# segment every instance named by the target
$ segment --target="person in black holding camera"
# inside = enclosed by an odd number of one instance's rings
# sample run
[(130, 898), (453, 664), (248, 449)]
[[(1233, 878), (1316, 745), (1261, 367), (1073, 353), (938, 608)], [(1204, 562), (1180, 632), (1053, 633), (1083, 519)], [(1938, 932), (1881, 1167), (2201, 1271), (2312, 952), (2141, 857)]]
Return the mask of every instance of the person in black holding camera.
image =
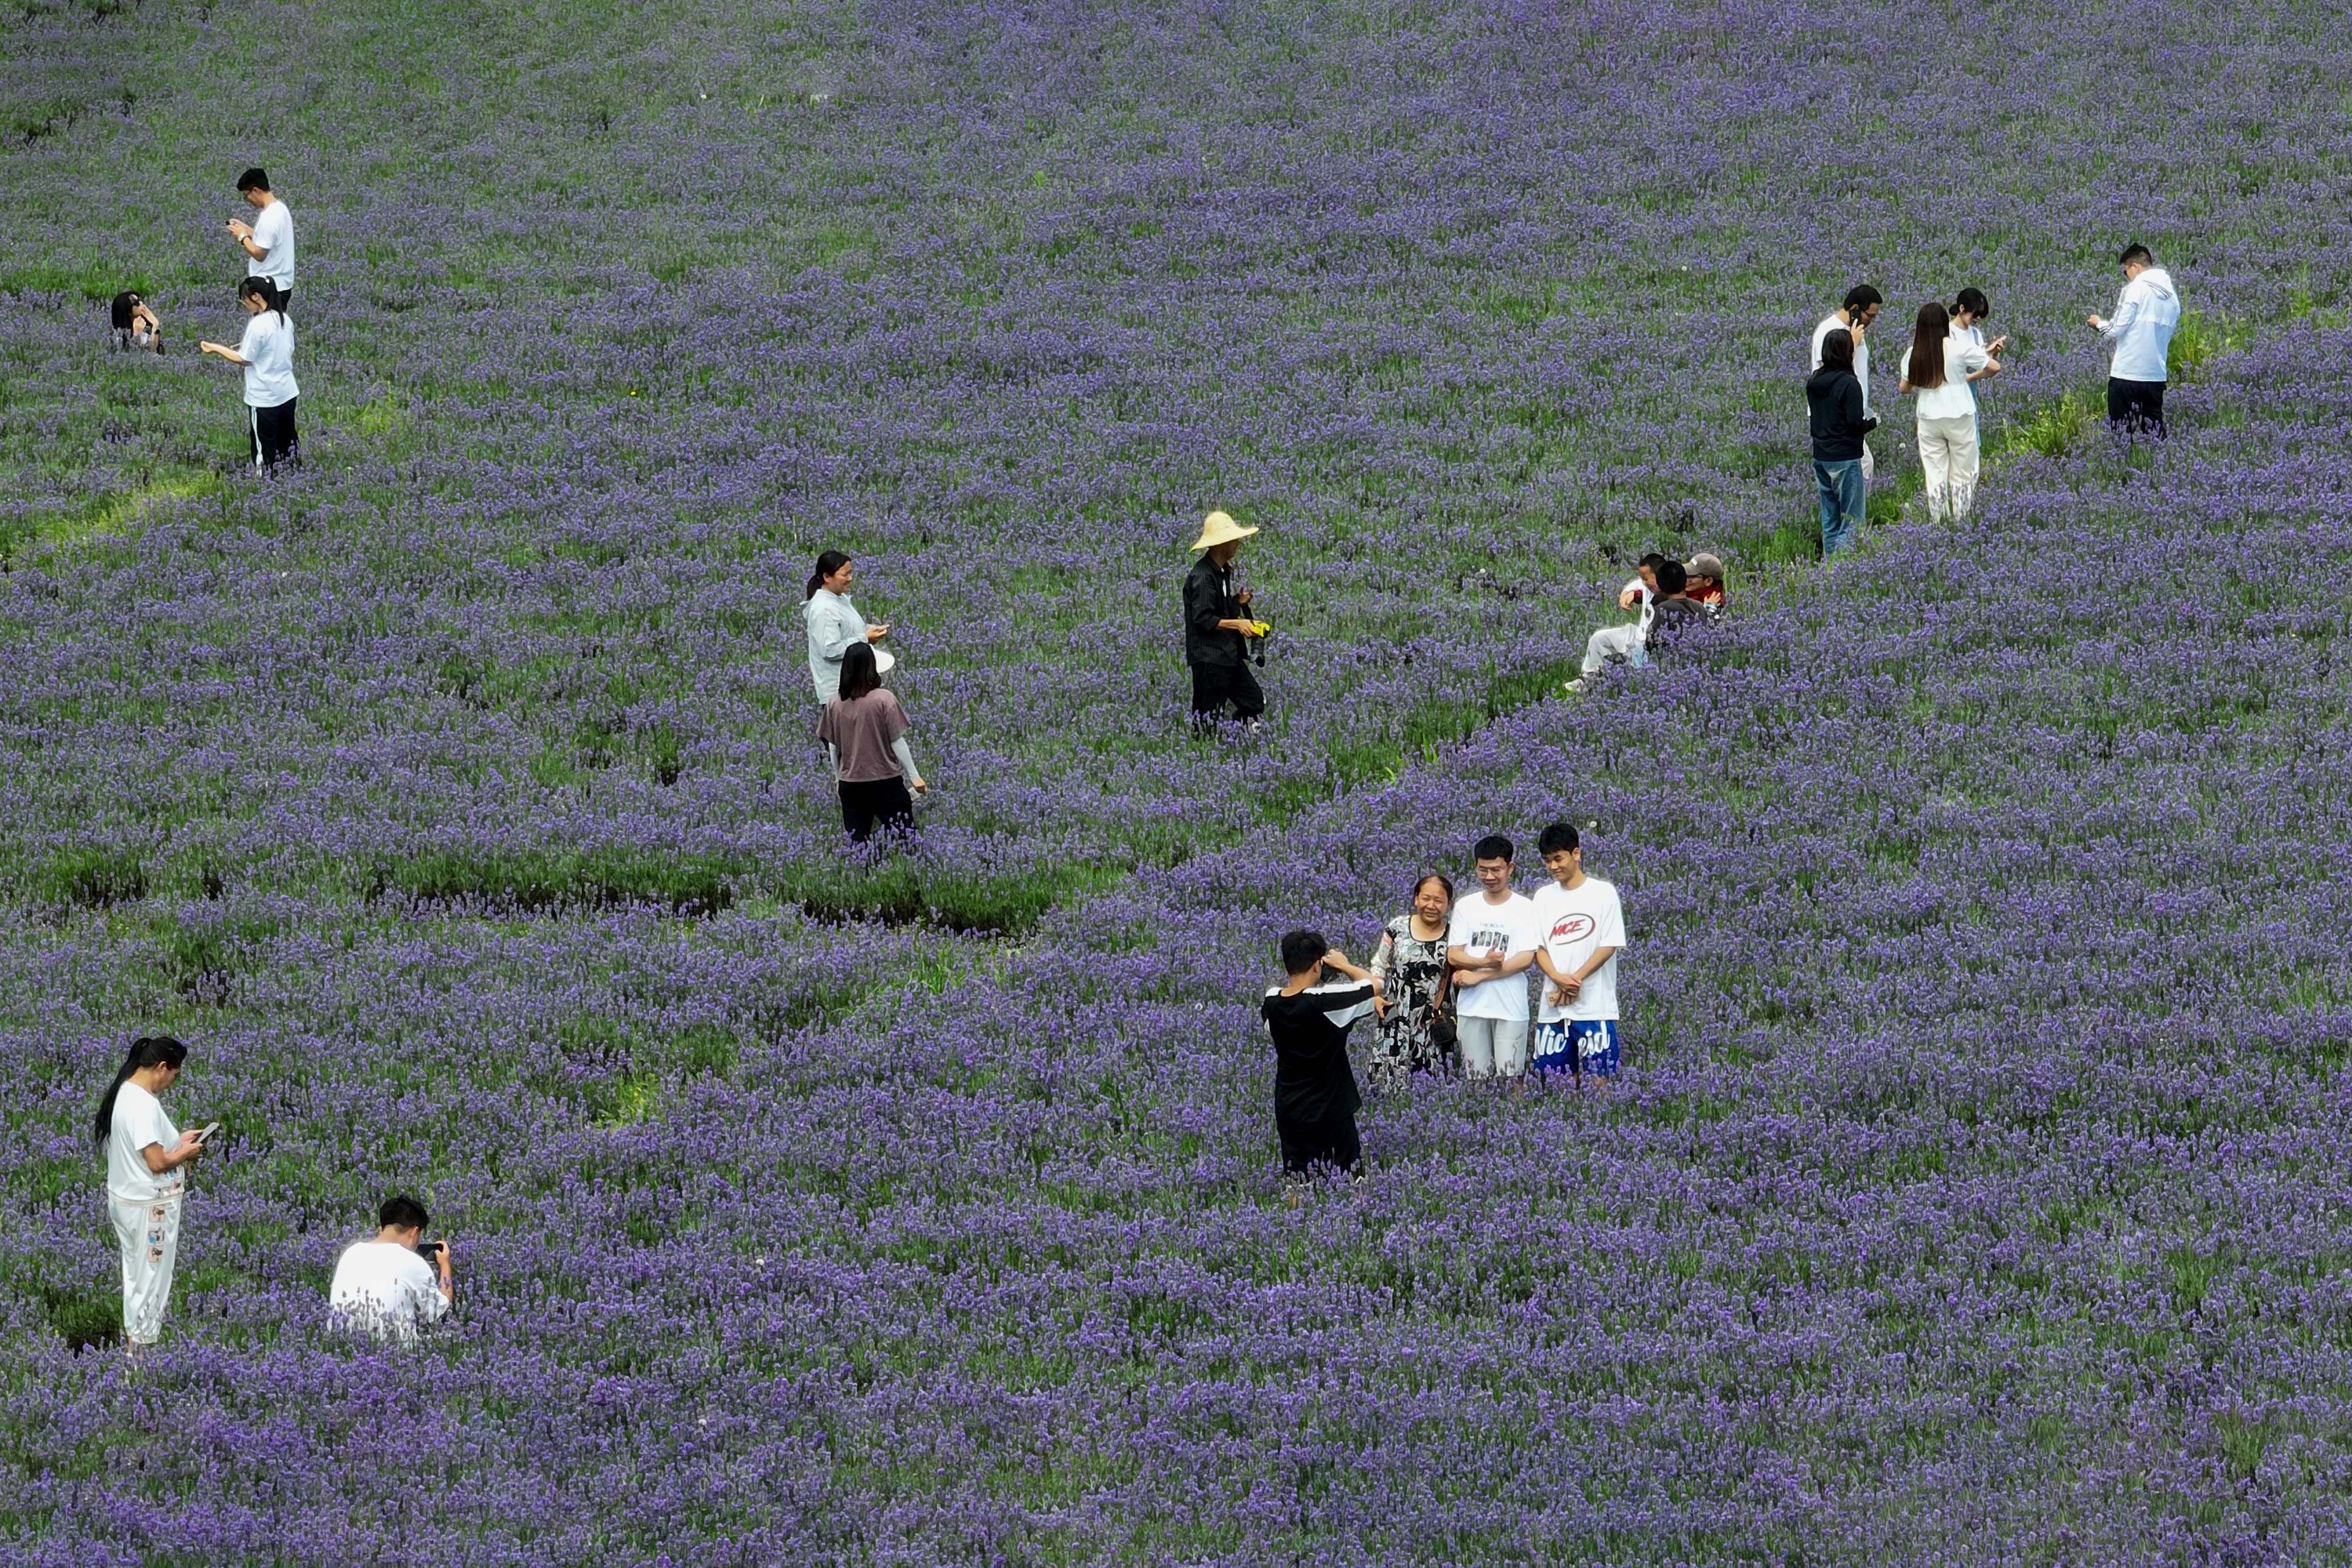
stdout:
[(379, 1232), (373, 1240), (354, 1243), (341, 1255), (331, 1288), (331, 1311), (344, 1325), (390, 1342), (414, 1343), (421, 1327), (445, 1318), (454, 1303), (454, 1282), (449, 1245), (445, 1241), (421, 1243), (422, 1231), (430, 1224), (426, 1211), (415, 1199), (404, 1194), (386, 1199), (379, 1210)]
[(1222, 510), (1209, 513), (1192, 550), (1204, 552), (1190, 570), (1184, 584), (1185, 653), (1192, 678), (1192, 717), (1195, 730), (1204, 731), (1231, 707), (1235, 718), (1254, 728), (1265, 708), (1265, 696), (1248, 664), (1247, 641), (1262, 634), (1261, 626), (1246, 614), (1253, 596), (1249, 590), (1238, 588), (1234, 565), (1243, 540), (1258, 531), (1239, 526)]
[(1261, 1016), (1276, 1050), (1275, 1117), (1287, 1180), (1297, 1188), (1309, 1180), (1316, 1165), (1330, 1164), (1360, 1179), (1360, 1148), (1355, 1113), (1362, 1102), (1347, 1052), (1347, 1035), (1352, 1024), (1374, 1012), (1377, 993), (1373, 978), (1312, 931), (1294, 931), (1282, 937), (1278, 947), (1286, 982), (1267, 989), (1261, 1002)]

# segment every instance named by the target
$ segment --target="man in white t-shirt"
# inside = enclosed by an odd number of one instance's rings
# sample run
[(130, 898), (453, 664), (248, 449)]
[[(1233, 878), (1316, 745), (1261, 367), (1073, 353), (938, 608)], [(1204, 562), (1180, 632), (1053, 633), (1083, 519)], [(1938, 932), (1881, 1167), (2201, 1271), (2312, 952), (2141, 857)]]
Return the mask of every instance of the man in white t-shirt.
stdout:
[(340, 1324), (384, 1341), (404, 1344), (416, 1342), (419, 1328), (445, 1318), (455, 1300), (449, 1245), (445, 1240), (420, 1250), (421, 1235), (430, 1220), (424, 1207), (414, 1199), (403, 1194), (387, 1200), (379, 1210), (380, 1232), (374, 1239), (352, 1244), (341, 1254), (331, 1288), (331, 1313)]
[(1529, 1021), (1528, 970), (1535, 963), (1537, 941), (1532, 902), (1511, 887), (1515, 849), (1508, 837), (1491, 834), (1474, 846), (1475, 868), (1483, 891), (1462, 898), (1453, 911), (1448, 936), (1448, 963), (1455, 972), (1457, 1037), (1465, 1078), (1517, 1077), (1527, 1069)]
[(1626, 943), (1621, 901), (1612, 883), (1588, 877), (1582, 870), (1580, 837), (1573, 825), (1557, 822), (1543, 831), (1538, 846), (1553, 881), (1533, 898), (1541, 941), (1536, 961), (1542, 973), (1542, 1002), (1536, 1031), (1534, 1063), (1538, 1071), (1566, 1070), (1576, 1076), (1612, 1077), (1619, 1069), (1617, 957)]
[[(1832, 331), (1846, 331), (1851, 334), (1854, 353), (1853, 373), (1861, 385), (1864, 419), (1873, 418), (1869, 350), (1865, 332), (1883, 309), (1883, 296), (1872, 285), (1861, 284), (1849, 290), (1841, 307), (1818, 323), (1811, 338), (1810, 373), (1819, 373), (1823, 363), (1823, 342)], [(1874, 476), (1874, 462), (1866, 438), (1863, 443), (1862, 471), (1865, 489)]]
[(248, 258), (247, 275), (270, 277), (282, 297), (290, 298), (295, 279), (295, 247), (292, 219), (285, 203), (273, 195), (266, 171), (257, 166), (245, 171), (238, 179), (237, 189), (258, 213), (251, 226), (233, 218), (225, 225)]

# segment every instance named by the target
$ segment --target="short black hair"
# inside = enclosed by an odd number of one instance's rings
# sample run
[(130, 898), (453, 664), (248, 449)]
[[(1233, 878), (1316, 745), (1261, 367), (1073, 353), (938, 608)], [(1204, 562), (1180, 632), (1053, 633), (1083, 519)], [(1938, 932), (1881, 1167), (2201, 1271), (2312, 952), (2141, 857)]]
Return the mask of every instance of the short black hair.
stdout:
[(379, 1225), (383, 1227), (413, 1227), (422, 1230), (429, 1225), (429, 1216), (424, 1206), (415, 1199), (406, 1194), (399, 1194), (386, 1199), (379, 1208)]
[(1556, 853), (1580, 849), (1580, 834), (1572, 824), (1563, 821), (1556, 821), (1544, 828), (1538, 838), (1538, 852), (1546, 858)]
[(1656, 568), (1670, 558), (1660, 552), (1651, 552), (1643, 555), (1638, 563), (1639, 566), (1650, 568), (1654, 574)]
[(1973, 287), (1965, 287), (1958, 291), (1950, 312), (1955, 314), (1964, 310), (1979, 321), (1989, 319), (1990, 313), (1989, 300), (1981, 290)]
[(1318, 967), (1330, 948), (1322, 933), (1308, 930), (1296, 930), (1286, 933), (1280, 939), (1279, 949), (1281, 962), (1286, 973), (1296, 975)]
[(2153, 264), (2154, 258), (2152, 253), (2147, 246), (2136, 242), (2126, 247), (2118, 258), (2117, 266), (2127, 266), (2136, 261)]
[(265, 170), (258, 166), (252, 166), (245, 170), (237, 178), (236, 188), (241, 194), (257, 189), (266, 192), (271, 191), (269, 179)]
[(1657, 584), (1662, 594), (1669, 597), (1680, 594), (1686, 588), (1688, 581), (1686, 567), (1681, 562), (1669, 560), (1656, 569)]
[(1858, 310), (1875, 305), (1883, 305), (1885, 300), (1878, 290), (1867, 284), (1860, 284), (1849, 290), (1844, 298), (1842, 308), (1848, 310)]
[(1474, 847), (1474, 860), (1501, 859), (1509, 862), (1515, 858), (1515, 847), (1509, 837), (1497, 834), (1491, 834), (1478, 839)]

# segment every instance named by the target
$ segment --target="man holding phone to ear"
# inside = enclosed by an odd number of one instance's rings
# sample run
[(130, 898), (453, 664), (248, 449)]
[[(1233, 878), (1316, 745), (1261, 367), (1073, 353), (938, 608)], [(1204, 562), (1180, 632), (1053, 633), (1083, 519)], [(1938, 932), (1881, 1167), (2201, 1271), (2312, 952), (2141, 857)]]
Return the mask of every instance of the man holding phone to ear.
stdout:
[(379, 1209), (379, 1233), (373, 1240), (354, 1243), (341, 1255), (331, 1288), (331, 1311), (341, 1324), (389, 1342), (415, 1344), (420, 1328), (445, 1318), (454, 1303), (454, 1277), (447, 1242), (421, 1243), (421, 1237), (430, 1219), (421, 1204), (404, 1194), (386, 1200)]

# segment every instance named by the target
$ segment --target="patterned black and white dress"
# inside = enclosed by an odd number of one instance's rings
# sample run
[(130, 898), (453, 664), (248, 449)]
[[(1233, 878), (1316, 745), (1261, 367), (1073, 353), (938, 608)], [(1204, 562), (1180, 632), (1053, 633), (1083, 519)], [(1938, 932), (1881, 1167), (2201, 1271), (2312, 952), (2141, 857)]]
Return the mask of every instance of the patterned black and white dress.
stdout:
[(1389, 1007), (1376, 1027), (1367, 1071), (1376, 1092), (1401, 1090), (1412, 1072), (1441, 1072), (1449, 1063), (1431, 1034), (1446, 971), (1446, 936), (1443, 928), (1435, 938), (1424, 941), (1413, 935), (1410, 913), (1390, 921), (1368, 968), (1380, 982)]

